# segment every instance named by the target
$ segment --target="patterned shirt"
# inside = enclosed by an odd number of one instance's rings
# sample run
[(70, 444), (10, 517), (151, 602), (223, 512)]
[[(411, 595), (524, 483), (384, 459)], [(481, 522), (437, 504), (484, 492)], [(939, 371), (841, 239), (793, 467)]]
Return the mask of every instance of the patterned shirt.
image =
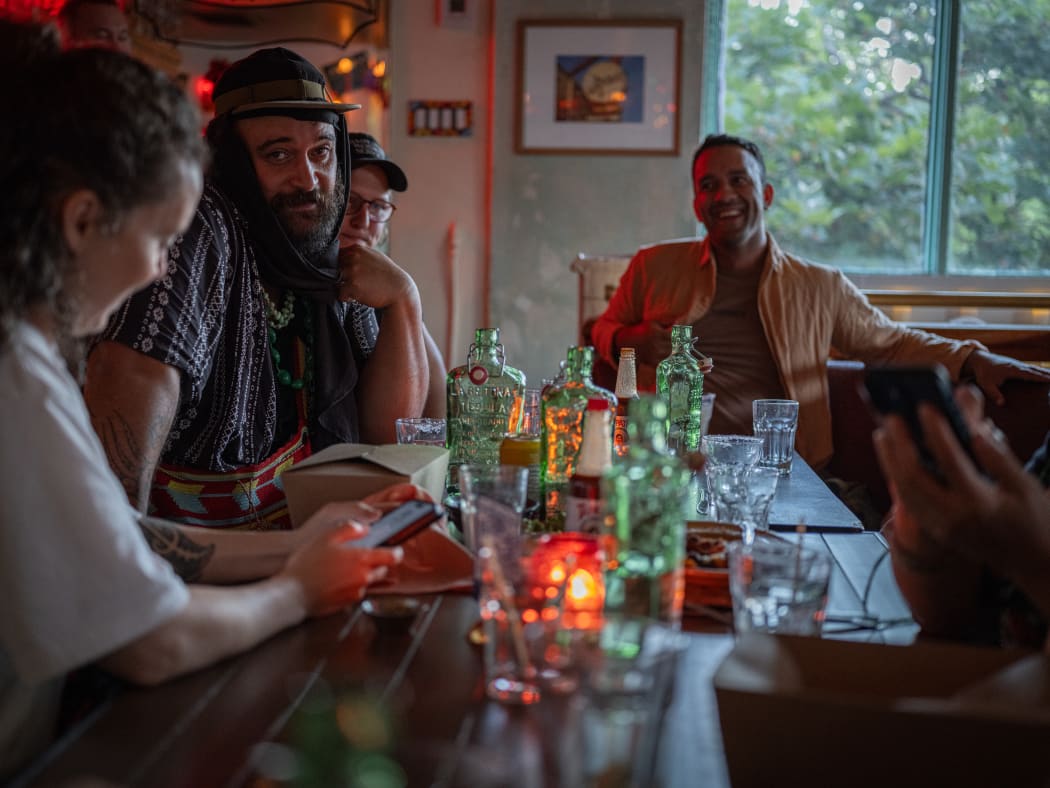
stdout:
[[(262, 285), (245, 219), (223, 193), (212, 184), (207, 184), (192, 224), (171, 250), (167, 274), (152, 286), (136, 294), (115, 313), (102, 337), (125, 345), (179, 370), (182, 384), (179, 407), (161, 457), (161, 463), (216, 472), (227, 472), (268, 459), (291, 435), (288, 408), (294, 408), (294, 399), (277, 383), (269, 349)], [(337, 305), (359, 368), (374, 351), (378, 330), (374, 309), (355, 302)]]

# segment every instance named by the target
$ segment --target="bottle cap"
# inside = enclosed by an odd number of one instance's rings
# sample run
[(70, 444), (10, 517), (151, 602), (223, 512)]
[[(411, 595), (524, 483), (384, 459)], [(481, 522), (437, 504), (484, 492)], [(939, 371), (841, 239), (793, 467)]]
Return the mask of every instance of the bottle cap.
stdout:
[(586, 410), (589, 411), (601, 411), (610, 409), (610, 403), (605, 398), (588, 398)]

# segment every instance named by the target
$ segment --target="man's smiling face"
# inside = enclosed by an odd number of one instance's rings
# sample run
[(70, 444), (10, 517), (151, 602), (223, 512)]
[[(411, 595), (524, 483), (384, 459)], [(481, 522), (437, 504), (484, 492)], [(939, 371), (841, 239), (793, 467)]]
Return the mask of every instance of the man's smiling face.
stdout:
[(759, 162), (749, 153), (736, 145), (720, 145), (706, 149), (697, 159), (693, 172), (694, 186), (694, 210), (698, 219), (706, 228), (714, 248), (741, 247), (755, 242), (762, 243), (765, 237), (764, 211), (772, 201), (773, 187), (763, 184)]

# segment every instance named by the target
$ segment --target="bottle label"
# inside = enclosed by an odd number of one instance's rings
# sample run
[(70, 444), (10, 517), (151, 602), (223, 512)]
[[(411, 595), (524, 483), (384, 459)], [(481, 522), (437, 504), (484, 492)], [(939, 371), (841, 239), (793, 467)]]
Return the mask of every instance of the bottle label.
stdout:
[(603, 512), (604, 508), (602, 498), (586, 498), (569, 495), (566, 500), (565, 531), (577, 532), (597, 535), (602, 533), (604, 518)]
[(617, 413), (614, 423), (613, 445), (615, 453), (620, 457), (624, 456), (627, 450), (628, 437), (627, 430), (627, 417)]
[(483, 385), (488, 379), (489, 375), (487, 369), (481, 365), (476, 365), (468, 370), (468, 376), (472, 383), (476, 385)]

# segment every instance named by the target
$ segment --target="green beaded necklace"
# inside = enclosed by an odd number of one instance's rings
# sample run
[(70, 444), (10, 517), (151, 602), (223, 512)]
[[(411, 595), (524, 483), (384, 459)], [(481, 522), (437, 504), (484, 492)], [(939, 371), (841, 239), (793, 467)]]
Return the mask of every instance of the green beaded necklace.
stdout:
[[(291, 372), (280, 366), (281, 355), (276, 346), (277, 338), (277, 331), (285, 329), (294, 317), (294, 310), (295, 302), (294, 293), (290, 290), (286, 293), (283, 306), (279, 309), (275, 306), (263, 287), (262, 292), (266, 312), (267, 332), (270, 353), (276, 373), (276, 378), (279, 383), (297, 391), (303, 388), (310, 365), (307, 357), (306, 370), (302, 378), (293, 378)], [(308, 347), (306, 356), (310, 356)]]

